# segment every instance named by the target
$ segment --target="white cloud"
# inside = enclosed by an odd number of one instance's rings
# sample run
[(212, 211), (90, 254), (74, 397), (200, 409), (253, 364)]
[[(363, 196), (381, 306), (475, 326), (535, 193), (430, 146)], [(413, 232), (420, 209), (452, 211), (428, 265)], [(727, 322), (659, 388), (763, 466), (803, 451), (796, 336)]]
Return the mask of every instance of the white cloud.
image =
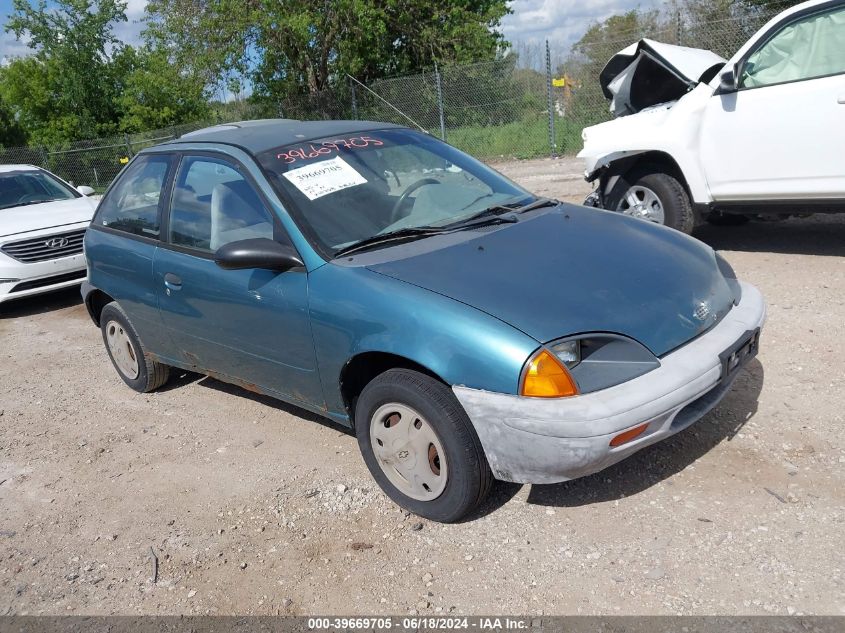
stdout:
[[(144, 25), (140, 21), (143, 17), (148, 0), (128, 0), (126, 11), (127, 21), (116, 24), (114, 28), (114, 33), (116, 37), (125, 43), (135, 45), (140, 43), (140, 35)], [(12, 57), (29, 55), (33, 52), (25, 43), (17, 41), (14, 34), (0, 30), (0, 63)], [(12, 9), (10, 0), (0, 0), (0, 17), (4, 26)]]
[(660, 0), (513, 0), (510, 6), (514, 12), (502, 20), (502, 30), (506, 38), (513, 43), (523, 43), (541, 45), (548, 38), (551, 49), (559, 55), (565, 54), (593, 22), (604, 20), (614, 14), (637, 8), (649, 9), (660, 3)]

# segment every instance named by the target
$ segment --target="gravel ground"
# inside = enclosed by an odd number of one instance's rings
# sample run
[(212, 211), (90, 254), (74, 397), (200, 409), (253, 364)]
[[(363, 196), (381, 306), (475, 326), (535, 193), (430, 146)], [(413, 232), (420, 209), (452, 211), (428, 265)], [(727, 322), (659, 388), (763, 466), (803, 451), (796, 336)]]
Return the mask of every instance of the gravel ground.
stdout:
[[(759, 286), (769, 301), (769, 319), (758, 358), (751, 362), (720, 406), (690, 429), (597, 475), (565, 484), (542, 486), (497, 485), (490, 500), (473, 518), (459, 525), (437, 525), (405, 514), (374, 487), (350, 433), (300, 410), (197, 375), (183, 374), (157, 393), (139, 396), (123, 385), (109, 364), (99, 335), (73, 290), (0, 307), (0, 614), (376, 614), (494, 614), (845, 614), (842, 537), (845, 517), (843, 358), (845, 344), (845, 217), (821, 217), (731, 228), (704, 227), (697, 236), (723, 252), (741, 277)], [(587, 191), (576, 160), (519, 162), (498, 167), (537, 192), (579, 201)]]

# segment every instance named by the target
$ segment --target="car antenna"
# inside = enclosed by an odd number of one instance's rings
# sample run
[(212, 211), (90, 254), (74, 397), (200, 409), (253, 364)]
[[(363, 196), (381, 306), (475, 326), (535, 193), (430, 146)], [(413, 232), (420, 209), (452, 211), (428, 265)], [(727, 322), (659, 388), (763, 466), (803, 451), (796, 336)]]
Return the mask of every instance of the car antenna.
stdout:
[(365, 89), (387, 105), (418, 128), (424, 133), (429, 134), (429, 132), (414, 120), (367, 86), (352, 76), (347, 73), (347, 77)]

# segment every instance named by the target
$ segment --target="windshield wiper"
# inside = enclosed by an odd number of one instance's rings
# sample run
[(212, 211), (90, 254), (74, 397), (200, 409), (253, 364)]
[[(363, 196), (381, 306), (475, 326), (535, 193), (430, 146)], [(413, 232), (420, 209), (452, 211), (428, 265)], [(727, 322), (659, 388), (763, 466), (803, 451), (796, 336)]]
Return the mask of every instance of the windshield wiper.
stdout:
[(477, 221), (494, 215), (490, 222), (495, 223), (497, 220), (501, 222), (516, 222), (517, 220), (513, 214), (521, 213), (545, 206), (557, 205), (558, 201), (547, 198), (539, 198), (531, 202), (520, 206), (514, 206), (511, 204), (498, 204), (492, 205), (462, 220), (446, 225), (449, 229), (472, 227), (489, 223)]
[(33, 201), (29, 201), (22, 203), (17, 203), (0, 207), (0, 209), (4, 209), (11, 208), (27, 206), (44, 203), (56, 201), (61, 199), (56, 198), (52, 199), (40, 200)]
[(500, 224), (518, 222), (514, 215), (502, 215), (488, 218), (475, 216), (474, 221), (463, 221), (459, 223), (445, 225), (441, 227), (433, 226), (412, 227), (404, 228), (377, 235), (361, 240), (343, 248), (336, 252), (334, 257), (345, 255), (373, 246), (396, 241), (425, 237), (433, 235), (455, 232), (469, 228), (494, 224)]
[(375, 235), (353, 243), (335, 252), (334, 257), (337, 257), (361, 250), (366, 248), (372, 246), (399, 240), (422, 237), (442, 233), (447, 230), (440, 227), (426, 226), (421, 227), (410, 227), (399, 229), (385, 233)]
[(337, 251), (333, 257), (346, 255), (372, 246), (410, 238), (417, 238), (494, 224), (514, 223), (518, 221), (514, 214), (521, 213), (545, 206), (558, 205), (558, 201), (547, 198), (540, 198), (521, 206), (493, 205), (463, 220), (440, 227), (432, 226), (410, 227), (375, 235), (356, 242)]
[(495, 209), (498, 208), (515, 213), (522, 213), (539, 208), (547, 206), (555, 206), (559, 204), (559, 201), (548, 198), (537, 198), (537, 199), (524, 205), (515, 207), (508, 205), (499, 205), (491, 208)]

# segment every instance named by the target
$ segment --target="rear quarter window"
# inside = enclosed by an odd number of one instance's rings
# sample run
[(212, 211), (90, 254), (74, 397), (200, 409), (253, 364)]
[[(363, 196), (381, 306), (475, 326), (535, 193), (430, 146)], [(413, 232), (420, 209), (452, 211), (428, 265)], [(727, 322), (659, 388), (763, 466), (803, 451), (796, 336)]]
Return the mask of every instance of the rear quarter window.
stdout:
[(94, 225), (106, 227), (136, 235), (152, 238), (158, 238), (160, 234), (160, 200), (174, 159), (169, 155), (145, 155), (134, 160), (101, 202)]

